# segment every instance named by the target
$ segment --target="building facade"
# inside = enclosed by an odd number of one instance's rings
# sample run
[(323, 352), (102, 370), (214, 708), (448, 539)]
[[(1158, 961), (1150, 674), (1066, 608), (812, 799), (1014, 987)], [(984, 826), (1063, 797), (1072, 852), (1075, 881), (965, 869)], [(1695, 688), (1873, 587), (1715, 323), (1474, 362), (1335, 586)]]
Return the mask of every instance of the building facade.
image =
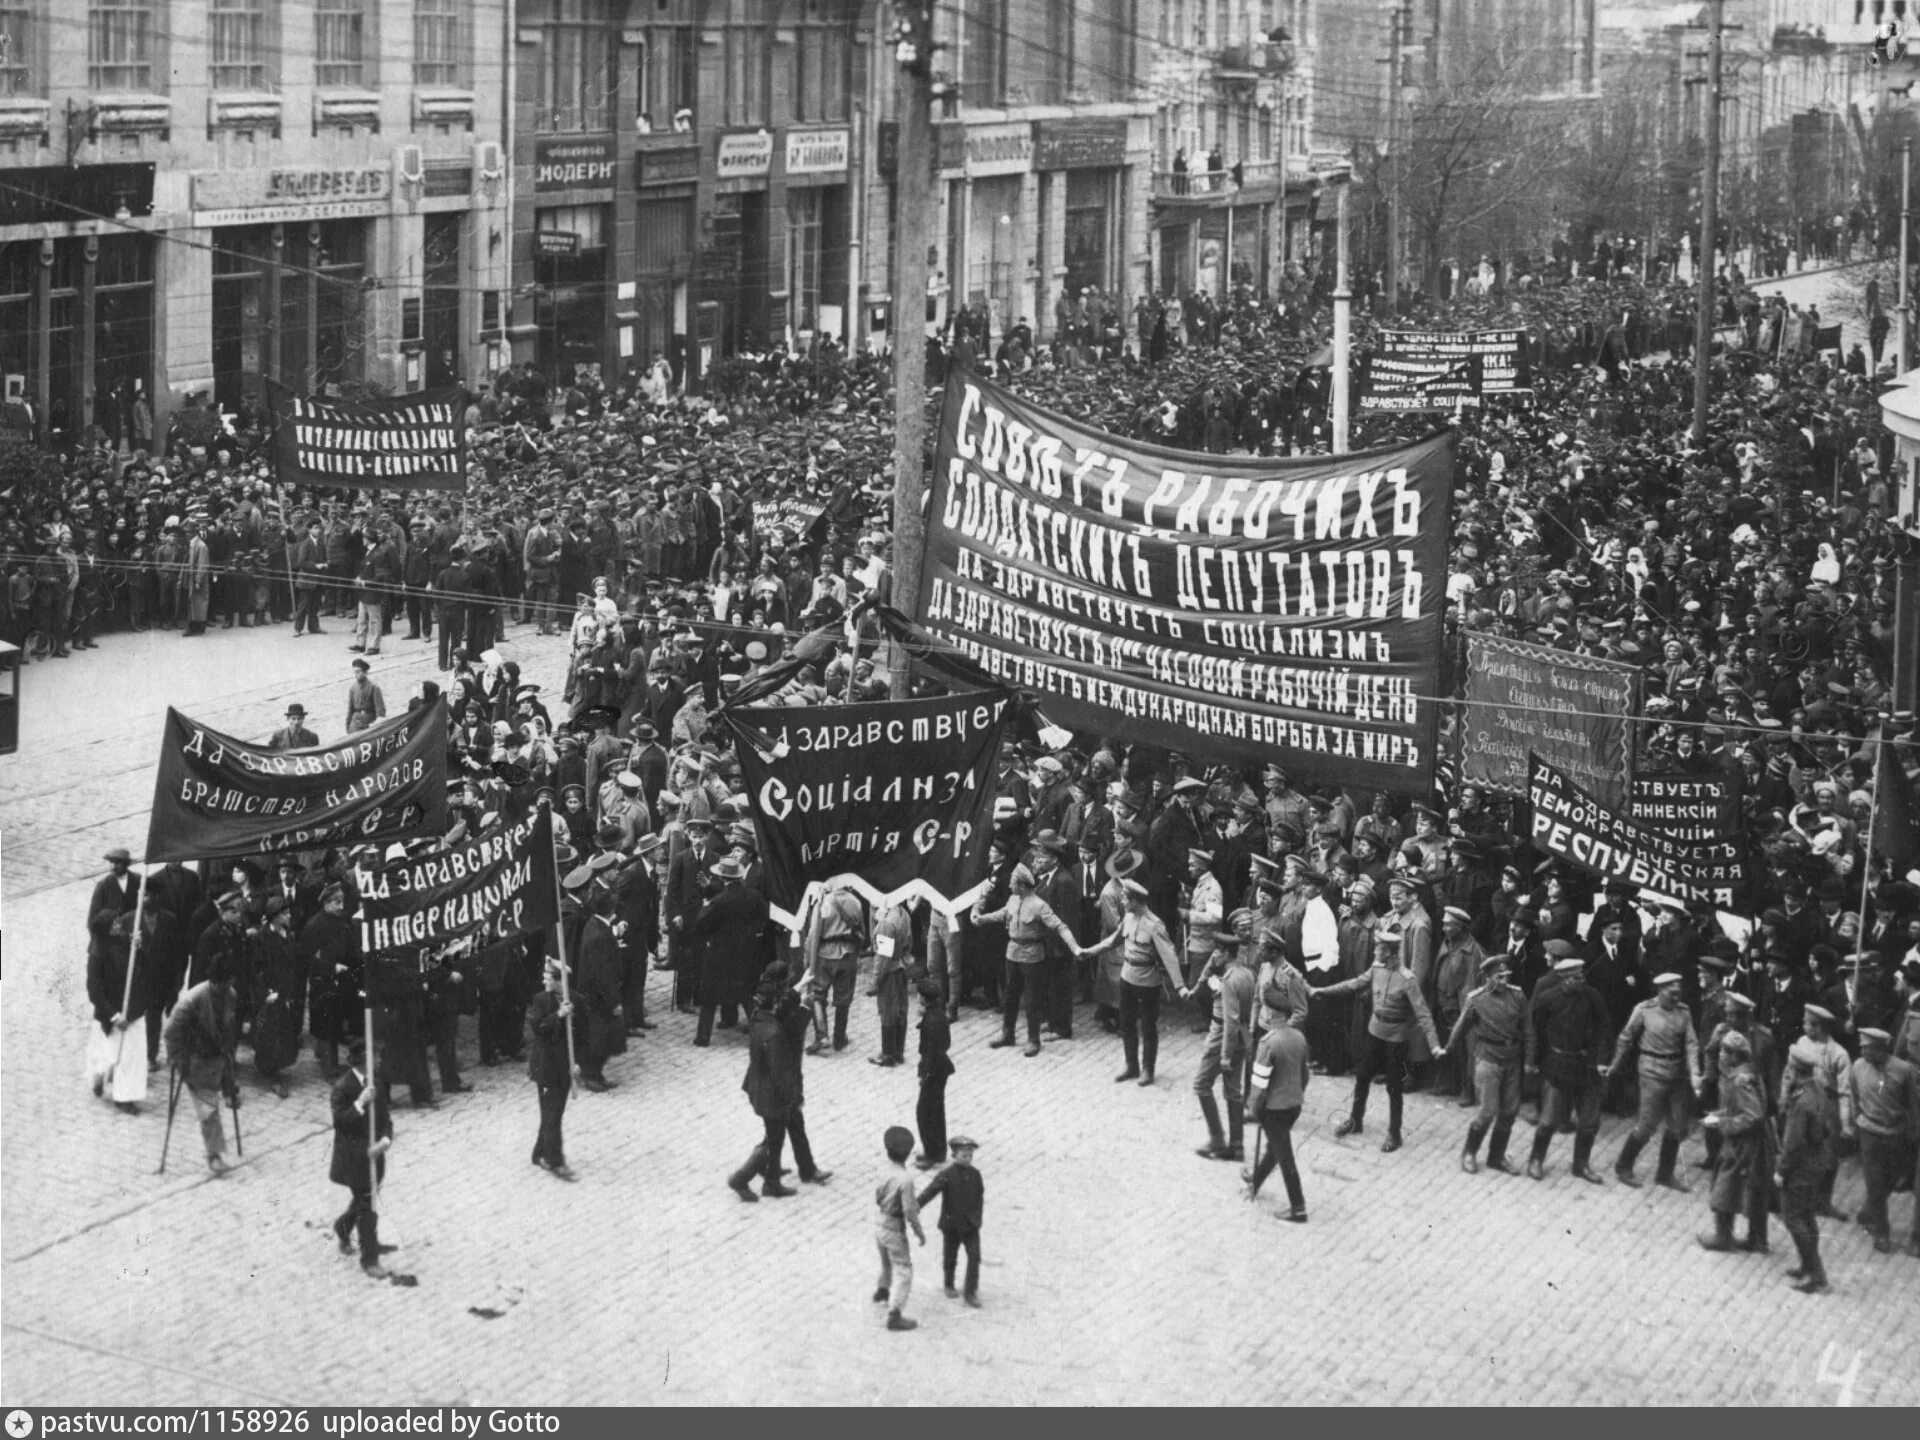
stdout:
[(364, 383), (393, 393), (478, 375), (501, 349), (507, 203), (500, 63), (506, 0), (7, 0), (0, 11), (0, 375), (44, 427), (102, 431), (130, 443), (148, 411), (159, 434), (171, 409), (199, 391), (228, 410), (258, 399), (267, 378), (299, 391)]
[(1155, 101), (1152, 187), (1155, 285), (1166, 294), (1201, 290), (1218, 297), (1237, 287), (1270, 294), (1282, 273), (1306, 253), (1317, 20), (1315, 0), (1157, 0), (1156, 39), (1149, 84)]
[(518, 0), (510, 59), (514, 96), (511, 342), (515, 360), (532, 360), (559, 384), (587, 365), (610, 379), (663, 357), (694, 382), (721, 355), (771, 344), (802, 343), (821, 333), (845, 342), (856, 326), (858, 184), (876, 0)]
[[(1041, 339), (1052, 335), (1069, 306), (1098, 292), (1110, 313), (1123, 313), (1149, 283), (1151, 174), (1150, 104), (1142, 75), (1151, 48), (1140, 41), (1140, 0), (959, 0), (935, 8), (936, 68), (947, 98), (935, 131), (936, 206), (929, 318), (942, 324), (960, 307), (986, 310), (994, 340), (1024, 319)], [(890, 62), (874, 104), (885, 127), (875, 150), (873, 203), (866, 247), (870, 313), (890, 304), (888, 222), (895, 206)]]

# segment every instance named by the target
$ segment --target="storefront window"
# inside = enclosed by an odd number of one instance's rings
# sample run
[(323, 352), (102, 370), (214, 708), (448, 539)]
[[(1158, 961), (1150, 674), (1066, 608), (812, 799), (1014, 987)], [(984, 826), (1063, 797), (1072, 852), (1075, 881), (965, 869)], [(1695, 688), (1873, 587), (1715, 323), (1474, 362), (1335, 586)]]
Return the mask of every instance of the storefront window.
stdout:
[(994, 335), (1000, 333), (1015, 317), (1017, 279), (1023, 268), (1019, 259), (1025, 242), (1021, 217), (1022, 178), (1017, 175), (979, 179), (973, 183), (965, 292), (967, 306), (987, 305)]
[(1110, 169), (1068, 172), (1064, 237), (1067, 287), (1075, 293), (1089, 286), (1110, 289), (1109, 245), (1115, 174)]
[(31, 429), (31, 422), (22, 423), (20, 407), (32, 404), (36, 330), (33, 321), (34, 293), (39, 265), (39, 241), (0, 242), (0, 388), (0, 402), (6, 406), (0, 425)]
[(133, 401), (153, 383), (154, 241), (145, 235), (122, 234), (100, 236), (94, 283), (94, 420), (116, 445), (131, 441)]
[(455, 212), (425, 216), (423, 231), (423, 311), (422, 338), (426, 359), (426, 383), (430, 388), (450, 384), (462, 377), (460, 263), (465, 215)]
[(150, 91), (154, 88), (155, 13), (160, 0), (89, 0), (88, 53), (90, 89), (109, 92)]
[(544, 208), (535, 212), (535, 231), (576, 236), (573, 254), (541, 254), (536, 239), (536, 277), (539, 285), (540, 365), (555, 386), (571, 384), (580, 366), (597, 367), (602, 361), (606, 329), (606, 295), (608, 256), (606, 205)]

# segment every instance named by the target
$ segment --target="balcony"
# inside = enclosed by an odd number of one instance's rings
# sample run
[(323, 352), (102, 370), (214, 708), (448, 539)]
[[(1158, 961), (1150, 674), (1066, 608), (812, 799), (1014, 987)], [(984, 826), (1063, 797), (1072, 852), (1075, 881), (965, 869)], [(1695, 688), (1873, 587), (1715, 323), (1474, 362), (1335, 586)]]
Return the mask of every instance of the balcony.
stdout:
[(1185, 172), (1156, 169), (1151, 180), (1153, 201), (1222, 209), (1232, 204), (1276, 199), (1285, 180), (1286, 167), (1283, 161), (1243, 162), (1240, 167), (1240, 184), (1235, 184), (1233, 166), (1217, 172), (1207, 172), (1203, 156), (1196, 169)]
[(1211, 70), (1216, 81), (1229, 84), (1251, 84), (1263, 78), (1277, 77), (1291, 70), (1295, 62), (1295, 50), (1292, 41), (1264, 39), (1250, 43), (1224, 46), (1212, 53)]

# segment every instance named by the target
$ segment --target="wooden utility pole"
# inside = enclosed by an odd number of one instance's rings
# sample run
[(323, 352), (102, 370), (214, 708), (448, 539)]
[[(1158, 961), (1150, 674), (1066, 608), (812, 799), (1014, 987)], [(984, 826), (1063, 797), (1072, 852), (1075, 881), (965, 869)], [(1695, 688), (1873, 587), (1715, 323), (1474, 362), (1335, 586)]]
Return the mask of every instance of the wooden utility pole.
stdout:
[[(893, 603), (910, 615), (916, 606), (925, 542), (923, 463), (926, 437), (925, 315), (934, 202), (932, 101), (933, 0), (895, 0), (894, 54), (897, 61), (896, 109), (899, 123), (899, 145), (895, 176), (897, 215), (893, 261), (891, 334), (894, 372)], [(899, 700), (909, 695), (910, 669), (904, 649), (896, 644), (889, 655), (891, 696)]]
[(1696, 266), (1698, 287), (1695, 331), (1693, 443), (1697, 450), (1707, 445), (1710, 354), (1714, 328), (1714, 287), (1716, 260), (1717, 205), (1720, 163), (1721, 129), (1722, 49), (1724, 0), (1710, 0), (1708, 65), (1705, 124), (1706, 143), (1701, 196), (1701, 231)]
[(1334, 303), (1331, 384), (1332, 454), (1348, 454), (1350, 439), (1351, 297), (1349, 267), (1349, 173), (1342, 171), (1329, 178), (1336, 191), (1336, 276), (1332, 299)]
[(1388, 8), (1389, 43), (1386, 123), (1389, 202), (1386, 241), (1386, 273), (1384, 279), (1384, 298), (1389, 314), (1397, 312), (1402, 263), (1402, 179), (1404, 171), (1400, 117), (1403, 73), (1403, 37), (1412, 17), (1405, 6), (1396, 5)]

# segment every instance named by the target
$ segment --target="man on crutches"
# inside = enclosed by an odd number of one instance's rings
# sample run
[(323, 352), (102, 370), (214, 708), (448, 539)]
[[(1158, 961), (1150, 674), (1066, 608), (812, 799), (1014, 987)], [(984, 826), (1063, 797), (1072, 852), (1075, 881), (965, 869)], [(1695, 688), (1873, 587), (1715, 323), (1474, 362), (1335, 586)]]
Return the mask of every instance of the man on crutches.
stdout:
[(231, 1168), (224, 1159), (224, 1128), (219, 1107), (223, 1093), (235, 1111), (236, 1133), (240, 1100), (232, 1057), (235, 1029), (236, 998), (224, 957), (216, 957), (206, 980), (190, 988), (180, 998), (166, 1024), (165, 1042), (172, 1063), (175, 1104), (179, 1088), (184, 1088), (192, 1100), (200, 1125), (209, 1168), (216, 1177), (224, 1176)]

